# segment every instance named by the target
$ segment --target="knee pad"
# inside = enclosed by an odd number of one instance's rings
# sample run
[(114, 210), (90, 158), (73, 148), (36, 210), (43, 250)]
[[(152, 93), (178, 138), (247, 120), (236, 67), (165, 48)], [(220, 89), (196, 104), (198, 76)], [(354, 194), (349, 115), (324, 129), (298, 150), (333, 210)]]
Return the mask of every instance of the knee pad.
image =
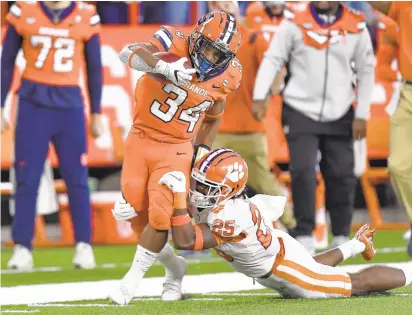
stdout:
[(154, 229), (161, 230), (169, 230), (171, 227), (171, 219), (173, 212), (173, 204), (172, 200), (168, 200), (166, 197), (161, 194), (156, 194), (155, 197), (150, 198), (149, 209), (149, 222)]

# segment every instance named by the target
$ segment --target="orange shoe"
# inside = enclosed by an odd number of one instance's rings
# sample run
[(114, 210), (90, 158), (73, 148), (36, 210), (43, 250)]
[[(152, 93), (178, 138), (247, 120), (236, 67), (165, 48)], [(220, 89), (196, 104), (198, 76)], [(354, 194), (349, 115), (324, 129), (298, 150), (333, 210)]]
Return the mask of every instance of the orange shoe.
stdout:
[(374, 248), (373, 239), (375, 235), (376, 230), (372, 228), (367, 224), (365, 224), (358, 230), (355, 236), (356, 239), (365, 244), (365, 249), (361, 254), (364, 260), (371, 260), (374, 256), (376, 252)]

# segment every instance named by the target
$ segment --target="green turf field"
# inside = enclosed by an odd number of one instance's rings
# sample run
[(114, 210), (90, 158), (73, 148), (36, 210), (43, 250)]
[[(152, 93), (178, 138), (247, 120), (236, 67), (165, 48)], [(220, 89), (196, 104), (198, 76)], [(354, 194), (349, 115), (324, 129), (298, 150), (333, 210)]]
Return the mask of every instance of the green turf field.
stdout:
[[(2, 306), (2, 312), (13, 311), (46, 314), (215, 314), (338, 314), (412, 314), (412, 287), (397, 289), (388, 295), (356, 298), (325, 300), (283, 300), (275, 293), (268, 290), (255, 290), (248, 292), (238, 292), (195, 294), (187, 295), (187, 300), (179, 302), (166, 303), (159, 301), (159, 297), (145, 297), (135, 300), (128, 306), (124, 307), (112, 305), (105, 300), (96, 300), (50, 303), (45, 304)], [(2, 289), (32, 284), (45, 284), (120, 279), (125, 273), (134, 254), (135, 246), (95, 246), (95, 252), (98, 268), (89, 271), (73, 269), (71, 262), (74, 248), (47, 249), (36, 249), (34, 255), (36, 271), (28, 273), (12, 273), (6, 269), (6, 264), (11, 255), (12, 250), (8, 248), (2, 248), (1, 265), (1, 283)], [(380, 263), (391, 262), (406, 262), (410, 260), (405, 251), (406, 242), (402, 238), (403, 231), (378, 231), (375, 240), (376, 247), (378, 252), (372, 262)], [(215, 256), (200, 260), (190, 260), (188, 275), (226, 273), (232, 271), (230, 265)], [(164, 275), (163, 267), (156, 265), (149, 270), (147, 277), (158, 277)], [(347, 260), (345, 264), (358, 264), (365, 263), (360, 256)]]

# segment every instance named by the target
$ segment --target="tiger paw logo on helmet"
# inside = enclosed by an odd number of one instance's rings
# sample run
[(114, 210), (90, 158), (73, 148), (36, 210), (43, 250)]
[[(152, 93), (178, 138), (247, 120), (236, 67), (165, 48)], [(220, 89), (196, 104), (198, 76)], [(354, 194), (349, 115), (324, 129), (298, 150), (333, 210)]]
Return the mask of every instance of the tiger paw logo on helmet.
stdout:
[(228, 169), (228, 171), (226, 177), (227, 178), (233, 182), (237, 182), (244, 177), (243, 166), (244, 165), (241, 165), (237, 162), (233, 163), (235, 164), (229, 166)]

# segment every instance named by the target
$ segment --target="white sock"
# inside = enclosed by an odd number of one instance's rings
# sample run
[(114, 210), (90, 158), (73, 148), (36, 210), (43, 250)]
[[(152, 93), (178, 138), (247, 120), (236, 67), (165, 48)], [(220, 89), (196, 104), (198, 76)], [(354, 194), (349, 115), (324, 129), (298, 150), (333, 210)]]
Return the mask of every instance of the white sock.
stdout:
[(166, 278), (171, 277), (173, 277), (174, 271), (175, 270), (177, 266), (176, 262), (176, 255), (173, 249), (169, 243), (167, 242), (164, 247), (160, 252), (157, 258), (158, 261), (165, 267), (166, 273)]
[(129, 270), (125, 276), (124, 275), (123, 281), (126, 281), (130, 283), (135, 283), (136, 285), (141, 282), (141, 280), (144, 276), (148, 269), (152, 266), (159, 254), (150, 251), (146, 249), (139, 245), (138, 244), (131, 268)]
[(342, 253), (343, 257), (343, 261), (351, 257), (363, 252), (365, 249), (365, 244), (356, 239), (353, 239), (337, 247)]
[(404, 272), (406, 280), (404, 287), (405, 286), (412, 285), (412, 267), (408, 266), (403, 267), (399, 268)]

